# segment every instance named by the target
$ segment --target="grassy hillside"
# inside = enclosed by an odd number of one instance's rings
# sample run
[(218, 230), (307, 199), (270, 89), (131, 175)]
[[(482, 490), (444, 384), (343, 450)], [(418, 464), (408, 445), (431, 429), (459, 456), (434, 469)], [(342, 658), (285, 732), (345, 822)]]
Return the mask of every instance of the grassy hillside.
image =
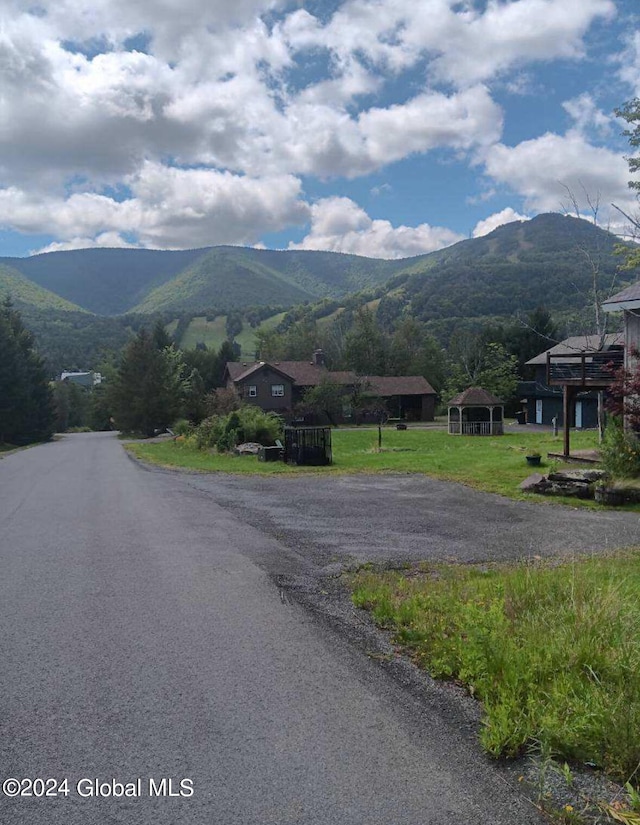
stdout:
[(178, 275), (150, 292), (133, 310), (142, 313), (201, 310), (224, 312), (249, 306), (292, 305), (326, 296), (341, 296), (361, 288), (378, 286), (401, 268), (399, 262), (372, 260), (355, 256), (324, 252), (283, 252), (232, 247), (218, 247), (209, 251)]
[(100, 315), (114, 315), (127, 312), (153, 288), (172, 278), (204, 254), (206, 250), (166, 251), (119, 249), (85, 249), (48, 253), (25, 258), (0, 258), (0, 264), (10, 265), (32, 281), (85, 309)]
[(288, 306), (325, 296), (340, 297), (350, 292), (381, 285), (401, 268), (401, 262), (378, 260), (329, 252), (301, 251), (276, 251), (237, 247), (215, 247), (195, 250), (175, 251), (125, 249), (89, 249), (47, 253), (26, 258), (0, 258), (0, 264), (11, 267), (33, 282), (82, 308), (100, 315), (115, 315), (131, 312), (154, 313), (158, 312), (211, 311), (223, 312), (252, 305)]
[[(213, 318), (209, 316), (194, 316), (178, 343), (184, 349), (195, 348), (197, 344), (205, 344), (208, 349), (218, 350), (227, 338), (226, 322), (227, 315), (219, 315)], [(241, 348), (241, 356), (246, 357), (253, 357), (256, 349), (256, 335), (257, 329), (273, 329), (285, 318), (286, 312), (280, 312), (266, 319), (255, 329), (244, 319), (242, 331), (236, 335), (234, 340)], [(173, 321), (165, 327), (170, 334), (175, 334), (177, 326), (177, 321)]]
[(0, 299), (9, 294), (17, 308), (21, 309), (27, 305), (40, 310), (81, 311), (79, 307), (59, 296), (25, 278), (20, 272), (5, 265), (0, 264)]

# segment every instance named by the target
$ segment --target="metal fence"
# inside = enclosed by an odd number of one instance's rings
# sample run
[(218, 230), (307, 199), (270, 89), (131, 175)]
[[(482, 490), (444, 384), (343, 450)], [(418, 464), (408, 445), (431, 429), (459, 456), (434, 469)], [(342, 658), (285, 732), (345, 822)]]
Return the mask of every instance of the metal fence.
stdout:
[(300, 465), (317, 466), (328, 465), (332, 463), (331, 429), (327, 427), (286, 427), (284, 431), (284, 458), (286, 462)]

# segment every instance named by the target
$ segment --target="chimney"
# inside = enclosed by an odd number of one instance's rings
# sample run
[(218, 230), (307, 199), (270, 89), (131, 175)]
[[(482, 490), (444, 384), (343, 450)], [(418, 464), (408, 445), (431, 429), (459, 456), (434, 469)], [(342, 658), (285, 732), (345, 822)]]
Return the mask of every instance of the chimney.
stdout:
[(314, 365), (320, 367), (325, 367), (325, 360), (324, 353), (322, 349), (316, 349), (314, 352), (314, 356), (313, 361)]

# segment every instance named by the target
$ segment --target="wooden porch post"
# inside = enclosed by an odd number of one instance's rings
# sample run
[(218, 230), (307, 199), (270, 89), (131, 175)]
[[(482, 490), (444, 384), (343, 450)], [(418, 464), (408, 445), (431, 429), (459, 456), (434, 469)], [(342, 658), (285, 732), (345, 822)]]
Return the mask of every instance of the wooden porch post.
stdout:
[(573, 398), (574, 394), (574, 388), (566, 384), (563, 387), (563, 406), (564, 428), (564, 443), (563, 456), (566, 458), (570, 456), (570, 424)]
[(494, 407), (490, 405), (489, 409), (490, 413), (490, 431), (489, 435), (492, 436), (493, 434), (493, 415)]

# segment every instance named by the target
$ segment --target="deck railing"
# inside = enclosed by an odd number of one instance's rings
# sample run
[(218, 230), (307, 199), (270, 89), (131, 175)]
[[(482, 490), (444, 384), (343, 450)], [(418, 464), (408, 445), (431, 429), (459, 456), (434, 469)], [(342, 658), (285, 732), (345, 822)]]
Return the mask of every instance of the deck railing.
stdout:
[[(485, 422), (466, 422), (462, 421), (462, 435), (482, 435), (486, 436), (493, 435), (504, 435), (503, 421)], [(460, 421), (449, 421), (449, 434), (460, 434)]]
[(547, 382), (548, 386), (557, 385), (571, 385), (597, 388), (610, 386), (614, 382), (615, 372), (624, 364), (624, 351), (621, 349), (591, 353), (547, 354)]

